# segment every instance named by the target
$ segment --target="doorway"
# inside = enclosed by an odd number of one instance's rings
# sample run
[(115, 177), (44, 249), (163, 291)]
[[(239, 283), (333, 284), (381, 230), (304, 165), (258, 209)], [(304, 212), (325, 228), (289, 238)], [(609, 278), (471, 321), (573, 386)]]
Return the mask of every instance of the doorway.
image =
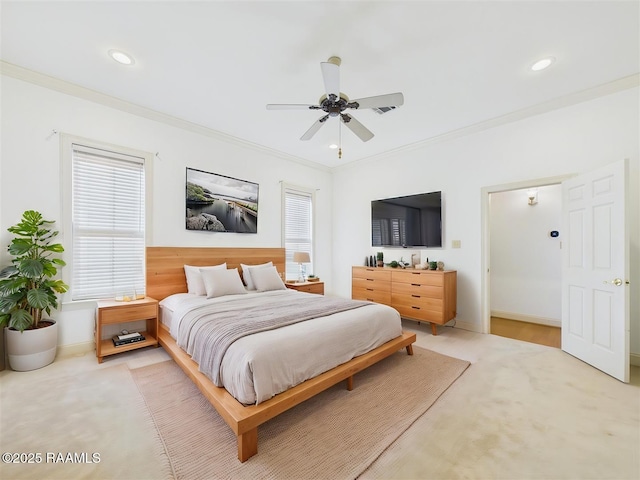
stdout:
[(484, 332), (560, 348), (561, 326), (561, 286), (562, 268), (561, 245), (562, 239), (560, 230), (562, 198), (561, 178), (551, 178), (483, 188), (483, 269), (485, 273), (483, 285), (483, 321)]

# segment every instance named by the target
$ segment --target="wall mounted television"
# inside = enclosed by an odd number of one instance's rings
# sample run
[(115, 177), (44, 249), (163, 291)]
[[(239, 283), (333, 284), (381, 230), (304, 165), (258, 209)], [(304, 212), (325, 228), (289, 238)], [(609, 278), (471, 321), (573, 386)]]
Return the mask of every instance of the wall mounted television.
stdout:
[(371, 201), (371, 222), (372, 246), (391, 247), (442, 247), (442, 200), (441, 191), (383, 199)]

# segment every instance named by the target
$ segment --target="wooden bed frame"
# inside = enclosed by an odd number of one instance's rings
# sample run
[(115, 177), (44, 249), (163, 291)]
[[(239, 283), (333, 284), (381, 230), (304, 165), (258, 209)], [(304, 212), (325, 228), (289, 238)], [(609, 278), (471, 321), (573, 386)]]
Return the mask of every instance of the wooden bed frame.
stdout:
[[(258, 405), (245, 406), (239, 402), (223, 388), (215, 386), (208, 377), (199, 371), (197, 363), (178, 346), (165, 327), (161, 326), (159, 333), (159, 342), (195, 384), (237, 436), (238, 458), (242, 463), (257, 453), (258, 437), (258, 426), (343, 380), (347, 380), (347, 390), (353, 389), (353, 375), (405, 347), (409, 355), (413, 354), (412, 344), (416, 341), (416, 334), (405, 332), (400, 336), (367, 353), (292, 388)], [(183, 265), (216, 265), (226, 262), (228, 268), (240, 268), (240, 263), (252, 265), (272, 261), (279, 272), (285, 272), (285, 253), (283, 248), (211, 248), (189, 247), (147, 247), (146, 262), (147, 296), (160, 300), (172, 294), (187, 291)]]

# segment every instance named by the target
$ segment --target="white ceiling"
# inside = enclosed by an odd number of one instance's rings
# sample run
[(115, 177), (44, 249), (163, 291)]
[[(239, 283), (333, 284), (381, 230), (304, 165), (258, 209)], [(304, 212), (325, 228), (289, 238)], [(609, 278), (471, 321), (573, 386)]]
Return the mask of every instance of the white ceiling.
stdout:
[[(268, 148), (331, 167), (396, 149), (545, 103), (639, 73), (639, 1), (516, 1), (310, 1), (237, 1), (66, 2), (2, 1), (1, 60), (75, 84), (163, 113), (183, 119)], [(321, 116), (317, 111), (266, 111), (266, 103), (317, 103), (324, 90), (319, 64), (334, 55), (341, 57), (341, 88), (351, 99), (403, 91), (405, 105), (382, 116), (370, 110), (350, 112), (376, 135), (365, 144), (347, 129), (342, 128), (343, 159), (326, 146), (338, 141), (339, 121), (332, 117), (311, 141), (299, 141), (300, 136)], [(137, 62), (131, 67), (119, 65), (106, 55), (114, 47), (132, 54)], [(537, 58), (553, 55), (558, 59), (548, 70), (533, 72), (529, 67)]]

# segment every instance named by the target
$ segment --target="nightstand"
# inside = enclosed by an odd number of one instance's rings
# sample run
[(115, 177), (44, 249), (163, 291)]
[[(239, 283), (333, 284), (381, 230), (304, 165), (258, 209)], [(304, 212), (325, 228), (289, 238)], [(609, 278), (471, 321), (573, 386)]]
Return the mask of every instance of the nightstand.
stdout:
[(324, 282), (320, 281), (312, 282), (308, 282), (294, 283), (285, 283), (287, 288), (303, 292), (312, 293), (317, 294), (324, 295)]
[[(99, 363), (102, 363), (104, 357), (110, 355), (132, 350), (148, 346), (158, 346), (158, 301), (149, 297), (143, 299), (125, 302), (112, 300), (101, 300), (97, 301), (95, 334), (96, 354)], [(103, 327), (106, 325), (132, 322), (146, 320), (146, 330), (138, 333), (144, 336), (145, 340), (115, 347), (111, 337), (103, 339)]]

